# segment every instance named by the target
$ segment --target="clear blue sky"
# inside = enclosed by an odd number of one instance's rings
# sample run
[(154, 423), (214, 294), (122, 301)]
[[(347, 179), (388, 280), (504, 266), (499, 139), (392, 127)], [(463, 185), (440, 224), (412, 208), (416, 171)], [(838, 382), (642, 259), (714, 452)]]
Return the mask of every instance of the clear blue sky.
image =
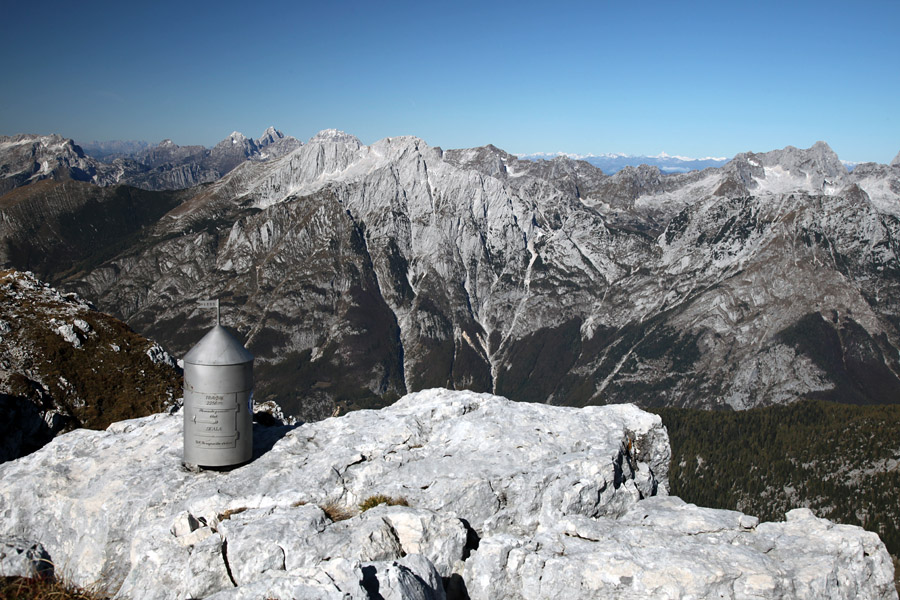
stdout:
[(304, 140), (325, 128), (340, 128), (368, 143), (387, 136), (413, 134), (445, 149), (492, 143), (513, 153), (549, 152), (659, 154), (730, 156), (745, 150), (764, 151), (791, 145), (805, 148), (822, 138), (845, 160), (889, 162), (900, 148), (900, 2), (790, 2), (634, 2), (598, 0), (591, 2), (343, 2), (185, 1), (177, 2), (10, 2), (4, 7), (0, 54), (5, 70), (0, 88), (0, 134), (56, 132), (79, 141), (129, 139), (211, 145), (237, 130), (256, 138), (269, 124)]

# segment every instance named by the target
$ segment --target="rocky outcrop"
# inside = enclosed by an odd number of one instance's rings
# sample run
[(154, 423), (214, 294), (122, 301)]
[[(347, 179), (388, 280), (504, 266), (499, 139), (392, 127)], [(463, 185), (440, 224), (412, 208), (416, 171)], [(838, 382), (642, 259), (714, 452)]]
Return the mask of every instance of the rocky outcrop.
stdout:
[(85, 301), (73, 294), (64, 295), (36, 279), (32, 274), (13, 271), (0, 271), (0, 411), (4, 415), (0, 427), (0, 462), (14, 459), (38, 449), (59, 433), (78, 427), (104, 428), (114, 421), (151, 414), (175, 405), (181, 391), (181, 374), (173, 359), (158, 345), (136, 334), (120, 321), (94, 310)]
[(531, 538), (499, 536), (482, 541), (477, 552), (466, 563), (465, 578), (470, 597), (504, 600), (535, 598), (719, 598), (892, 598), (896, 593), (888, 579), (892, 570), (878, 549), (880, 543), (876, 535), (816, 518), (807, 508), (788, 511), (785, 522), (758, 523), (756, 518), (730, 511), (706, 509), (687, 504), (676, 497), (657, 497), (640, 501), (618, 519), (569, 517)]
[(210, 149), (200, 146), (180, 146), (168, 139), (153, 147), (149, 147), (127, 156), (116, 158), (106, 170), (112, 172), (116, 183), (131, 185), (146, 190), (178, 190), (216, 181), (245, 161), (263, 161), (289, 153), (301, 145), (299, 141), (270, 127), (259, 140), (255, 141), (236, 131)]
[[(699, 508), (665, 496), (669, 445), (659, 418), (627, 405), (578, 409), (519, 403), (484, 394), (433, 390), (410, 395), (380, 411), (362, 411), (293, 428), (255, 428), (254, 461), (231, 471), (190, 472), (182, 467), (181, 415), (162, 414), (115, 424), (103, 433), (81, 430), (59, 437), (38, 453), (0, 466), (0, 540), (15, 537), (16, 558), (29, 549), (47, 554), (59, 573), (80, 584), (102, 581), (111, 592), (134, 599), (195, 597), (450, 598), (712, 597), (895, 598), (890, 559), (877, 536), (855, 527), (834, 525), (803, 511), (789, 513), (787, 523), (764, 523), (739, 513)], [(375, 494), (395, 501), (359, 513), (358, 506)], [(0, 569), (12, 570), (0, 557)]]
[(121, 170), (118, 182), (149, 190), (173, 190), (189, 188), (201, 184), (214, 182), (245, 161), (264, 161), (289, 153), (303, 144), (270, 126), (258, 140), (253, 140), (236, 131), (211, 148), (200, 146), (180, 146), (166, 139), (157, 146), (136, 153), (125, 159), (113, 161)]
[(260, 151), (260, 158), (270, 158), (287, 154), (302, 146), (302, 142), (294, 137), (288, 136), (271, 126), (256, 140), (256, 145)]
[(94, 181), (98, 173), (98, 161), (86, 156), (81, 148), (71, 140), (57, 135), (40, 136), (36, 135), (20, 134), (13, 136), (0, 136), (0, 196), (17, 187), (45, 179), (62, 180)]

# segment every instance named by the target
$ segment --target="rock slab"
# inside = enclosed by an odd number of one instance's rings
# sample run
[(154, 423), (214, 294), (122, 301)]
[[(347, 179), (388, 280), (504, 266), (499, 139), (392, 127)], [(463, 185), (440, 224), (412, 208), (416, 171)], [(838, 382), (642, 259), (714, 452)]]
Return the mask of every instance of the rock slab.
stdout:
[[(158, 599), (179, 598), (442, 598), (721, 597), (896, 598), (891, 561), (877, 536), (855, 527), (834, 525), (802, 511), (791, 513), (786, 523), (763, 523), (740, 513), (700, 508), (667, 496), (668, 438), (659, 418), (629, 405), (575, 409), (513, 402), (487, 394), (430, 390), (406, 396), (392, 406), (293, 427), (256, 427), (254, 461), (235, 470), (191, 472), (182, 467), (182, 416), (162, 414), (113, 424), (104, 432), (80, 430), (58, 437), (39, 452), (0, 466), (0, 539), (14, 539), (23, 551), (40, 546), (60, 574), (83, 586), (101, 582), (120, 598)], [(359, 504), (376, 494), (400, 503), (359, 512)]]

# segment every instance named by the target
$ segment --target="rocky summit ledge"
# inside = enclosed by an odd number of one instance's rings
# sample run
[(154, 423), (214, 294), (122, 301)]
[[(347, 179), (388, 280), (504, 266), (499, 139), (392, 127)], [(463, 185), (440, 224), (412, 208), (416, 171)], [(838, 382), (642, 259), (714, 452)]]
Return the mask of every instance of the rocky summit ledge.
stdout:
[[(667, 495), (668, 438), (659, 418), (628, 405), (575, 409), (513, 402), (487, 394), (430, 390), (406, 396), (388, 409), (358, 412), (295, 427), (256, 427), (254, 461), (233, 470), (190, 472), (182, 466), (182, 414), (164, 414), (112, 424), (105, 432), (79, 430), (59, 437), (38, 452), (0, 467), (0, 574), (27, 573), (50, 560), (57, 574), (83, 586), (98, 583), (121, 598), (416, 598), (527, 599), (576, 598), (896, 598), (891, 560), (877, 536), (856, 527), (832, 524), (803, 509), (789, 512), (786, 522), (764, 523), (737, 512), (699, 508)], [(359, 505), (377, 494), (401, 503), (359, 511)]]

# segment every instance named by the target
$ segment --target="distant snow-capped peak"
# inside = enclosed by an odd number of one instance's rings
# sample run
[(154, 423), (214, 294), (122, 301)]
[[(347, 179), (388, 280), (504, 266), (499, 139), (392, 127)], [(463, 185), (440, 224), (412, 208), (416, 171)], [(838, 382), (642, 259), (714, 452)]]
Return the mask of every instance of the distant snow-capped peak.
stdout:
[(714, 157), (694, 158), (669, 154), (662, 152), (654, 156), (644, 155), (631, 155), (622, 153), (582, 154), (559, 152), (554, 153), (544, 153), (518, 154), (518, 158), (525, 160), (533, 160), (550, 159), (561, 157), (588, 162), (609, 174), (617, 172), (628, 166), (636, 167), (644, 164), (658, 167), (661, 171), (669, 173), (701, 170), (710, 167), (720, 167), (727, 163), (729, 159), (724, 157)]

